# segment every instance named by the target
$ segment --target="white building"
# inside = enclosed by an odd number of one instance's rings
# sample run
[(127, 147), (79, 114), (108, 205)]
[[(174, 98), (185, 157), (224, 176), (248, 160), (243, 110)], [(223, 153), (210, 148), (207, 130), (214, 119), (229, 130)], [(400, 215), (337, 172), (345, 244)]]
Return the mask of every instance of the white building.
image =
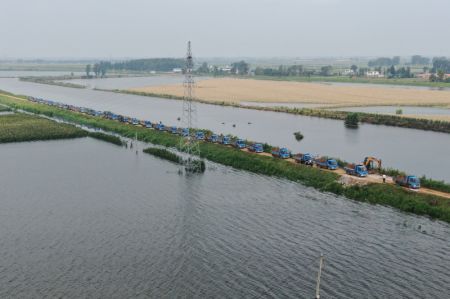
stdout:
[(355, 75), (355, 72), (351, 69), (345, 69), (342, 74), (342, 75), (347, 76)]
[(384, 75), (378, 71), (367, 71), (366, 73), (366, 77), (375, 78), (380, 78), (384, 77)]
[(226, 66), (219, 69), (221, 70), (221, 71), (226, 73), (230, 73), (232, 69), (230, 66)]

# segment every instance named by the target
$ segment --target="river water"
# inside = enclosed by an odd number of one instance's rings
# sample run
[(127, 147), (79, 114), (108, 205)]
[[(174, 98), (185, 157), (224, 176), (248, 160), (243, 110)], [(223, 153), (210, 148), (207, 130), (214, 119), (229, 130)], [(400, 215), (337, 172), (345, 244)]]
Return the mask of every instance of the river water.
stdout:
[(82, 72), (60, 71), (31, 71), (11, 70), (0, 70), (0, 77), (10, 78), (15, 77), (22, 77), (33, 76), (37, 77), (46, 76), (60, 76), (64, 75), (69, 76), (73, 73), (76, 76), (82, 75), (86, 73)]
[[(364, 157), (369, 155), (381, 158), (384, 166), (400, 169), (412, 174), (422, 175), (450, 182), (450, 159), (448, 159), (450, 148), (450, 135), (443, 133), (365, 124), (361, 124), (359, 129), (347, 129), (341, 121), (286, 114), (204, 104), (197, 104), (198, 127), (210, 129), (218, 133), (231, 134), (244, 138), (268, 143), (279, 146), (286, 146), (294, 152), (309, 152), (316, 154), (338, 157), (351, 162), (363, 161)], [(161, 121), (168, 125), (180, 125), (177, 119), (181, 115), (182, 107), (181, 101), (121, 94), (85, 89), (78, 89), (19, 81), (18, 79), (2, 78), (0, 82), (0, 89), (20, 94), (31, 95), (56, 100), (70, 104), (89, 107), (99, 110), (108, 110), (118, 113), (153, 121)], [(305, 137), (301, 142), (296, 142), (293, 133), (300, 130)]]
[(80, 79), (64, 80), (62, 82), (78, 84), (86, 86), (91, 89), (97, 88), (100, 89), (127, 89), (140, 87), (147, 86), (155, 86), (169, 84), (175, 84), (183, 82), (183, 76), (177, 75), (152, 75), (154, 76), (131, 77), (109, 78)]
[(450, 291), (449, 225), (422, 217), (401, 213), (389, 208), (354, 202), (293, 183), (210, 164), (205, 175), (185, 177), (177, 174), (178, 167), (168, 162), (96, 140), (86, 138), (74, 140), (7, 144), (0, 145), (0, 191), (2, 206), (0, 210), (0, 298), (305, 298), (313, 298), (319, 253), (325, 254), (325, 265), (322, 280), (322, 298), (447, 298)]

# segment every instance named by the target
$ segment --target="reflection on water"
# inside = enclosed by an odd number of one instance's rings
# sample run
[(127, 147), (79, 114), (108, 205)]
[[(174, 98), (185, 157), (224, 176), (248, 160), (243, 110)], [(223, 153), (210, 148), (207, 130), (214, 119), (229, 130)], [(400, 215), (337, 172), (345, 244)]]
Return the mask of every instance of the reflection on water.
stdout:
[(17, 298), (65, 297), (70, 298), (213, 298), (313, 298), (319, 253), (324, 253), (326, 258), (322, 280), (323, 298), (445, 298), (450, 292), (450, 256), (447, 251), (450, 227), (446, 224), (398, 212), (389, 208), (353, 202), (293, 183), (217, 166), (203, 175), (186, 177), (177, 175), (177, 166), (166, 161), (88, 138), (75, 140), (0, 145), (0, 190), (2, 206), (0, 210), (0, 298)]
[[(450, 139), (448, 134), (409, 129), (362, 124), (356, 131), (346, 128), (342, 121), (301, 116), (288, 114), (202, 104), (197, 104), (198, 112), (198, 126), (212, 130), (218, 133), (230, 134), (244, 138), (280, 146), (287, 146), (294, 152), (309, 152), (316, 154), (338, 157), (351, 162), (362, 161), (365, 156), (373, 156), (381, 158), (385, 167), (397, 168), (413, 174), (420, 175), (425, 174), (430, 177), (450, 181), (450, 161), (447, 156), (450, 148)], [(20, 94), (32, 95), (52, 99), (71, 104), (93, 108), (99, 110), (107, 110), (139, 118), (154, 121), (161, 121), (169, 125), (181, 125), (176, 119), (181, 116), (182, 106), (181, 101), (131, 95), (127, 95), (84, 89), (79, 89), (17, 81), (17, 79), (0, 79), (0, 89)], [(301, 142), (297, 142), (292, 133), (301, 131), (305, 137)], [(434, 159), (423, 159), (424, 153)], [(348, 134), (354, 137), (351, 141), (347, 138)]]

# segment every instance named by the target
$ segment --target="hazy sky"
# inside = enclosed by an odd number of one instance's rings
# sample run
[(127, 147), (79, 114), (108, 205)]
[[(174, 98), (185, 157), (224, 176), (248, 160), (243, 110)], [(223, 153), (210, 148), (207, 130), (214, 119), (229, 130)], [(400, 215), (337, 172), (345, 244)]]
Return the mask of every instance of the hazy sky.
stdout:
[(0, 58), (24, 57), (67, 58), (103, 57), (107, 58), (128, 57), (183, 57), (186, 40), (192, 40), (196, 57), (230, 57), (243, 56), (266, 57), (289, 56), (353, 56), (408, 55), (417, 54), (450, 56), (450, 39), (449, 24), (450, 0), (191, 0), (0, 0)]

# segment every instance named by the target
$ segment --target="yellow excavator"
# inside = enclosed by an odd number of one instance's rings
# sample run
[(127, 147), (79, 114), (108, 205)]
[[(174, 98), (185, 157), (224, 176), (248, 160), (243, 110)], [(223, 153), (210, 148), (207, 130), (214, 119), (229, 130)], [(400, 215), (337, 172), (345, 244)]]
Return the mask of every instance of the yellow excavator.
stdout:
[(365, 165), (369, 173), (373, 173), (378, 171), (380, 170), (382, 166), (382, 162), (381, 159), (378, 159), (374, 157), (366, 157), (364, 160), (363, 164)]

